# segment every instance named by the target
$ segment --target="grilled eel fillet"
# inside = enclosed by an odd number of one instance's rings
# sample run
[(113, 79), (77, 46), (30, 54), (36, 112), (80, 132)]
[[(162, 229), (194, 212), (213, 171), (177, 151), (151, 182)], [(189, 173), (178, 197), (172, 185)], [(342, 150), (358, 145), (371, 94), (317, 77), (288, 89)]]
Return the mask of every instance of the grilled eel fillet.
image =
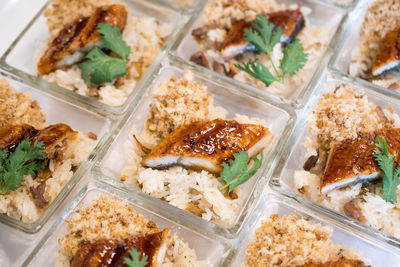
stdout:
[(45, 156), (46, 159), (51, 159), (55, 157), (65, 146), (67, 140), (75, 139), (77, 136), (77, 132), (72, 130), (68, 125), (64, 124), (57, 124), (51, 125), (41, 130), (38, 130), (31, 126), (26, 124), (19, 125), (8, 125), (0, 129), (0, 149), (7, 149), (10, 151), (14, 151), (17, 146), (24, 140), (28, 138), (32, 141), (40, 141), (44, 143), (46, 155)]
[(360, 134), (357, 139), (348, 139), (331, 145), (330, 153), (328, 159), (324, 174), (321, 181), (321, 192), (326, 193), (332, 190), (350, 185), (351, 184), (375, 179), (380, 176), (381, 172), (377, 162), (375, 161), (373, 152), (376, 148), (377, 136), (381, 136), (387, 140), (389, 152), (393, 154), (396, 163), (400, 158), (400, 128), (390, 128), (388, 129), (384, 129), (374, 132)]
[[(281, 43), (290, 43), (302, 29), (305, 25), (305, 21), (303, 15), (300, 10), (284, 10), (264, 15), (268, 20), (270, 22), (279, 27), (283, 28), (283, 34), (281, 38)], [(245, 22), (244, 20), (240, 20), (233, 24), (227, 35), (227, 36), (221, 47), (221, 56), (225, 58), (229, 58), (235, 56), (244, 52), (248, 50), (256, 50), (255, 46), (245, 41), (244, 36), (244, 32), (246, 28), (252, 28), (252, 22)]]
[(170, 229), (166, 228), (161, 232), (159, 232), (142, 236), (135, 236), (128, 239), (122, 244), (114, 240), (107, 240), (85, 245), (78, 250), (71, 263), (71, 267), (113, 267), (126, 266), (123, 259), (130, 256), (129, 251), (134, 247), (142, 256), (147, 255), (148, 257), (146, 267), (154, 267), (161, 266), (167, 249), (167, 239)]
[(80, 18), (76, 20), (72, 23), (64, 27), (52, 41), (38, 63), (38, 70), (41, 75), (47, 74), (59, 68), (69, 66), (83, 59), (87, 52), (100, 44), (99, 40), (101, 36), (97, 29), (99, 23), (109, 23), (113, 26), (117, 26), (121, 31), (125, 26), (127, 14), (127, 11), (124, 5), (112, 4), (114, 5), (104, 6), (97, 8), (92, 16)]
[(142, 164), (148, 167), (155, 168), (165, 168), (174, 165), (180, 165), (196, 169), (205, 169), (214, 173), (219, 173), (222, 169), (221, 164), (233, 158), (233, 154), (239, 152), (240, 150), (248, 152), (249, 158), (263, 150), (272, 140), (272, 135), (268, 129), (260, 125), (252, 124), (241, 124), (234, 120), (230, 121), (221, 119), (216, 119), (212, 121), (199, 121), (178, 127), (162, 141), (143, 159)]
[(375, 76), (381, 75), (380, 74), (394, 70), (400, 70), (400, 27), (387, 33), (385, 37), (380, 41), (378, 48), (375, 58), (373, 62), (372, 70), (372, 74)]

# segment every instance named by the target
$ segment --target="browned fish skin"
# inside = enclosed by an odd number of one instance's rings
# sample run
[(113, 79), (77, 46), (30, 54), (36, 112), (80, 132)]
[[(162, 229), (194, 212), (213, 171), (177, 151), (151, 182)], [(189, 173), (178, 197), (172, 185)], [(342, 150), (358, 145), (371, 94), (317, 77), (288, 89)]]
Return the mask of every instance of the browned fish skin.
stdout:
[(20, 125), (10, 125), (0, 128), (0, 149), (7, 148), (10, 152), (14, 151), (17, 146), (24, 140), (28, 138), (32, 141), (36, 140), (44, 143), (45, 147), (46, 156), (45, 157), (49, 159), (54, 157), (56, 152), (62, 147), (67, 139), (73, 139), (77, 137), (77, 132), (72, 130), (68, 125), (64, 124), (57, 124), (51, 125), (41, 130), (37, 130), (33, 127), (26, 124)]
[(70, 126), (61, 123), (57, 124), (51, 125), (39, 131), (33, 138), (35, 140), (39, 142), (43, 142), (45, 146), (46, 158), (53, 158), (58, 150), (65, 145), (65, 141), (71, 139), (75, 139), (77, 136), (77, 132), (72, 130)]
[(134, 248), (143, 255), (147, 255), (147, 267), (154, 267), (158, 266), (162, 263), (158, 261), (159, 257), (158, 253), (165, 253), (165, 251), (160, 251), (161, 247), (166, 245), (166, 241), (170, 230), (169, 228), (165, 228), (162, 232), (159, 232), (142, 236), (135, 236), (128, 239), (122, 245), (114, 240), (109, 240), (101, 241), (91, 244), (86, 245), (79, 249), (72, 261), (71, 267), (101, 267), (128, 266), (124, 264), (124, 258), (129, 256), (129, 252), (131, 248)]
[(298, 267), (367, 267), (363, 261), (350, 259), (339, 259), (341, 260), (334, 261), (330, 261), (323, 263), (312, 263), (301, 265), (296, 266)]
[[(239, 152), (240, 150), (247, 151), (254, 145), (265, 137), (271, 136), (269, 130), (261, 125), (251, 124), (241, 124), (234, 120), (230, 121), (221, 119), (216, 119), (212, 121), (199, 121), (178, 127), (175, 131), (170, 134), (151, 151), (144, 159), (142, 163), (149, 167), (156, 167), (150, 165), (147, 161), (167, 156), (189, 157), (202, 159), (210, 162), (214, 165), (216, 169), (209, 169), (209, 171), (218, 172), (222, 170), (221, 163), (225, 162), (233, 158), (233, 154)], [(161, 168), (167, 166), (157, 166)]]
[(270, 22), (277, 26), (282, 28), (283, 32), (283, 40), (281, 37), (281, 42), (287, 43), (292, 41), (305, 25), (305, 21), (303, 15), (299, 9), (295, 10), (287, 10), (266, 14), (265, 16), (268, 20)]
[[(277, 26), (282, 28), (283, 34), (281, 38), (281, 42), (287, 43), (292, 41), (305, 25), (305, 21), (303, 15), (300, 10), (284, 10), (264, 15), (269, 21)], [(226, 58), (240, 54), (246, 51), (253, 50), (257, 49), (252, 45), (245, 41), (244, 36), (245, 29), (251, 28), (252, 23), (241, 20), (233, 24), (227, 35), (227, 36), (221, 47), (221, 55)]]
[(385, 138), (388, 144), (389, 152), (393, 154), (396, 162), (399, 160), (400, 152), (400, 129), (396, 128), (394, 129), (386, 129), (371, 133), (366, 133), (360, 134), (356, 140), (349, 139), (332, 145), (329, 157), (324, 174), (321, 180), (321, 191), (326, 192), (327, 187), (343, 181), (347, 179), (351, 179), (357, 176), (379, 174), (380, 169), (374, 158), (373, 151), (376, 149), (377, 135)]
[(12, 152), (15, 150), (16, 146), (20, 143), (27, 138), (31, 138), (33, 136), (37, 134), (37, 130), (33, 127), (29, 125), (25, 124), (20, 124), (22, 125), (7, 125), (1, 128), (0, 129), (0, 149), (7, 149)]
[[(387, 33), (385, 37), (381, 40), (373, 63), (372, 70), (372, 74), (375, 76), (379, 75), (383, 73), (391, 70), (395, 68), (400, 69), (400, 28), (391, 31)], [(394, 66), (387, 66), (391, 64)]]
[(38, 64), (38, 70), (40, 74), (44, 75), (49, 73), (60, 67), (71, 65), (83, 58), (84, 54), (83, 54), (71, 63), (62, 63), (63, 60), (77, 52), (84, 50), (81, 52), (88, 52), (92, 47), (96, 46), (101, 36), (97, 29), (99, 23), (109, 23), (114, 26), (116, 26), (121, 30), (124, 28), (127, 15), (127, 11), (124, 5), (113, 4), (113, 5), (99, 7), (91, 17), (80, 18), (71, 24), (64, 27), (50, 44), (49, 47), (41, 58)]

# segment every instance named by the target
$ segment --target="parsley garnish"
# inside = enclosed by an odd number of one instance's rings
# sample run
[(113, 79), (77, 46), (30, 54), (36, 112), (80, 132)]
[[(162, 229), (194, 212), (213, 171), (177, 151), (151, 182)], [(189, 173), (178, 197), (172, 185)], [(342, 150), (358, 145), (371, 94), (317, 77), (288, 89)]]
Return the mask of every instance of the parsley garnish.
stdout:
[(243, 63), (243, 65), (235, 64), (237, 68), (260, 80), (267, 86), (276, 81), (282, 83), (284, 82), (284, 77), (287, 75), (294, 76), (296, 72), (304, 67), (304, 63), (306, 63), (308, 54), (304, 52), (303, 47), (299, 39), (296, 39), (292, 42), (286, 45), (283, 51), (284, 56), (280, 63), (279, 70), (278, 69), (273, 62), (271, 55), (274, 47), (279, 42), (283, 32), (282, 28), (278, 27), (271, 23), (262, 15), (257, 15), (256, 19), (252, 24), (252, 29), (245, 29), (244, 36), (246, 41), (252, 44), (260, 51), (266, 53), (271, 64), (275, 75), (272, 74), (266, 66), (260, 63), (254, 62)]
[(234, 155), (234, 160), (230, 159), (229, 161), (229, 165), (225, 162), (220, 165), (224, 168), (220, 176), (226, 183), (225, 185), (219, 188), (219, 190), (223, 190), (228, 187), (230, 192), (236, 187), (244, 183), (250, 179), (257, 171), (261, 166), (263, 158), (263, 154), (261, 151), (261, 156), (259, 160), (255, 155), (252, 159), (254, 162), (253, 166), (248, 170), (248, 153), (244, 151), (240, 151)]
[(44, 163), (40, 161), (45, 155), (43, 142), (39, 142), (35, 141), (32, 147), (30, 139), (26, 139), (18, 145), (13, 153), (9, 153), (8, 149), (0, 149), (0, 194), (3, 194), (9, 190), (16, 191), (21, 185), (23, 180), (23, 176), (28, 174), (33, 175), (39, 171), (44, 168)]
[(148, 263), (147, 261), (148, 257), (147, 255), (143, 256), (140, 260), (140, 257), (141, 253), (137, 251), (133, 246), (129, 252), (130, 256), (124, 258), (124, 263), (129, 267), (145, 267)]
[(128, 58), (130, 53), (130, 47), (124, 42), (117, 26), (112, 27), (109, 23), (100, 23), (98, 26), (98, 30), (103, 36), (99, 37), (102, 47), (110, 50), (120, 57), (113, 57), (106, 54), (98, 47), (93, 48), (86, 56), (88, 60), (78, 65), (82, 72), (82, 77), (86, 83), (89, 79), (93, 83), (99, 85), (107, 82), (111, 82), (116, 78), (126, 74), (126, 66), (128, 62)]
[(388, 146), (386, 140), (379, 136), (378, 135), (376, 145), (379, 149), (374, 149), (374, 156), (380, 167), (383, 172), (383, 179), (382, 181), (383, 185), (381, 193), (383, 194), (383, 199), (388, 202), (397, 203), (397, 188), (400, 183), (399, 175), (400, 173), (400, 168), (399, 164), (393, 174), (394, 164), (394, 158), (392, 154), (388, 150)]

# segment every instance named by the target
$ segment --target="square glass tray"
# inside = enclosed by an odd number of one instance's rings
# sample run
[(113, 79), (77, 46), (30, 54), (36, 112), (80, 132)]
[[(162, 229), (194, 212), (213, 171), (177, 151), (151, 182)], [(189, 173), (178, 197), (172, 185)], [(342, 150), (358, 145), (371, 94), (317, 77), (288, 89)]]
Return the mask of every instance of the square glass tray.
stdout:
[[(311, 94), (313, 89), (310, 85), (312, 78), (319, 75), (318, 72), (320, 71), (326, 66), (328, 58), (330, 55), (331, 46), (335, 44), (334, 36), (346, 13), (346, 10), (339, 6), (326, 1), (312, 0), (282, 0), (284, 1), (277, 1), (289, 5), (299, 4), (303, 7), (308, 8), (313, 11), (307, 17), (309, 24), (314, 26), (325, 26), (327, 34), (327, 42), (328, 46), (315, 65), (312, 74), (307, 82), (303, 83), (293, 91), (289, 97), (285, 98), (281, 96), (275, 95), (264, 90), (229, 77), (217, 73), (210, 69), (205, 68), (190, 61), (190, 58), (195, 52), (200, 51), (201, 47), (192, 35), (192, 30), (201, 26), (202, 24), (203, 13), (199, 13), (197, 17), (192, 17), (189, 23), (184, 28), (171, 49), (172, 54), (183, 59), (192, 65), (202, 69), (206, 73), (217, 77), (222, 80), (231, 82), (238, 86), (258, 91), (259, 94), (271, 96), (284, 103), (293, 105), (299, 108), (305, 104)], [(213, 0), (211, 0), (206, 3), (209, 3)]]
[(281, 217), (285, 215), (294, 215), (307, 220), (311, 220), (313, 223), (328, 226), (333, 229), (330, 240), (335, 244), (345, 245), (346, 247), (351, 248), (361, 253), (362, 259), (369, 260), (373, 266), (397, 266), (400, 261), (400, 253), (396, 248), (384, 242), (378, 241), (354, 229), (350, 225), (343, 223), (321, 214), (309, 208), (303, 207), (302, 203), (294, 199), (278, 196), (272, 193), (268, 193), (262, 199), (252, 216), (251, 223), (247, 224), (230, 250), (228, 255), (222, 266), (245, 266), (246, 254), (247, 247), (249, 243), (254, 242), (255, 238), (255, 233), (262, 223), (272, 215), (277, 214)]
[[(257, 174), (240, 187), (246, 198), (233, 225), (226, 225), (222, 226), (208, 222), (186, 211), (174, 207), (176, 213), (183, 213), (201, 228), (228, 236), (235, 235), (253, 206), (253, 202), (257, 200), (266, 181), (275, 165), (276, 155), (280, 152), (295, 121), (295, 113), (291, 110), (286, 108), (263, 96), (259, 96), (255, 93), (218, 79), (210, 79), (209, 75), (200, 72), (195, 68), (182, 62), (166, 59), (158, 68), (157, 73), (150, 78), (141, 93), (141, 98), (137, 98), (138, 103), (134, 104), (136, 108), (121, 121), (120, 130), (112, 143), (99, 154), (98, 162), (94, 168), (94, 172), (103, 174), (106, 181), (116, 186), (124, 188), (128, 186), (119, 181), (121, 172), (126, 163), (123, 153), (125, 144), (129, 137), (131, 129), (135, 128), (139, 134), (144, 128), (153, 94), (158, 83), (168, 81), (172, 76), (183, 77), (187, 69), (193, 73), (194, 80), (207, 87), (207, 92), (214, 97), (214, 106), (220, 106), (228, 111), (227, 119), (232, 119), (237, 114), (246, 115), (250, 117), (262, 119), (274, 136), (274, 140), (264, 151), (264, 159), (261, 167)], [(147, 196), (157, 203), (164, 203), (161, 200)], [(133, 192), (139, 189), (129, 186)]]
[(75, 184), (80, 180), (82, 176), (90, 167), (94, 156), (109, 137), (111, 131), (115, 126), (115, 122), (111, 120), (87, 110), (77, 105), (68, 102), (60, 98), (47, 94), (42, 91), (37, 89), (34, 85), (20, 79), (9, 73), (0, 71), (0, 78), (7, 77), (11, 87), (18, 92), (24, 92), (29, 91), (32, 99), (37, 101), (43, 113), (46, 117), (46, 124), (63, 123), (68, 124), (72, 128), (86, 135), (91, 132), (97, 135), (96, 145), (92, 149), (86, 159), (75, 172), (71, 178), (62, 189), (57, 196), (36, 221), (32, 223), (27, 223), (11, 218), (4, 214), (0, 214), (0, 222), (28, 233), (34, 233), (40, 230), (68, 194)]
[[(376, 1), (374, 0), (359, 0), (354, 7), (349, 13), (343, 23), (341, 28), (336, 35), (337, 43), (334, 49), (334, 53), (328, 64), (329, 68), (346, 76), (351, 77), (361, 84), (375, 88), (384, 92), (387, 94), (400, 95), (400, 92), (395, 91), (355, 76), (350, 75), (349, 70), (353, 52), (357, 47), (359, 40), (359, 35), (364, 19), (366, 13), (370, 5)], [(394, 72), (393, 77), (397, 77), (397, 81), (400, 85), (400, 75)]]
[(308, 199), (299, 195), (294, 183), (294, 175), (295, 171), (301, 171), (305, 162), (310, 155), (306, 153), (307, 149), (302, 145), (311, 134), (307, 122), (307, 118), (314, 108), (322, 94), (326, 93), (331, 91), (339, 85), (343, 83), (349, 84), (353, 88), (367, 97), (369, 102), (373, 103), (383, 108), (388, 107), (392, 107), (395, 114), (400, 114), (400, 97), (389, 94), (370, 86), (363, 84), (352, 78), (338, 73), (326, 71), (319, 79), (314, 81), (317, 90), (305, 108), (286, 144), (286, 146), (271, 178), (269, 184), (274, 190), (280, 193), (296, 199), (305, 205), (309, 205), (323, 213), (327, 214), (337, 220), (345, 223), (370, 235), (395, 245), (400, 246), (400, 240), (394, 237), (388, 235), (376, 229), (347, 216), (327, 208)]
[(149, 1), (131, 0), (120, 0), (127, 5), (132, 16), (140, 17), (152, 17), (163, 23), (168, 23), (168, 29), (171, 33), (158, 54), (154, 58), (152, 63), (147, 69), (143, 75), (141, 80), (136, 84), (135, 88), (125, 101), (120, 106), (110, 106), (90, 97), (84, 96), (62, 87), (54, 83), (51, 83), (37, 76), (37, 69), (34, 62), (34, 54), (41, 46), (43, 42), (47, 40), (50, 35), (48, 29), (44, 12), (51, 2), (47, 2), (11, 45), (0, 59), (0, 66), (13, 73), (27, 80), (31, 80), (37, 82), (41, 88), (45, 88), (49, 91), (61, 94), (68, 95), (76, 101), (82, 102), (97, 112), (103, 114), (117, 116), (126, 111), (130, 104), (136, 96), (136, 92), (141, 83), (148, 78), (163, 56), (170, 48), (179, 32), (188, 19), (188, 15), (182, 15), (179, 10), (176, 10), (165, 2), (154, 0)]
[(108, 195), (128, 201), (129, 205), (137, 212), (142, 214), (147, 219), (153, 221), (158, 225), (160, 229), (167, 227), (171, 228), (171, 235), (175, 234), (189, 244), (189, 247), (196, 251), (197, 259), (206, 262), (208, 266), (218, 266), (226, 255), (228, 246), (224, 241), (214, 236), (201, 234), (196, 232), (189, 226), (173, 221), (166, 217), (160, 215), (159, 211), (149, 207), (146, 201), (138, 194), (118, 189), (102, 183), (92, 181), (85, 185), (76, 196), (72, 202), (68, 206), (35, 248), (22, 266), (54, 266), (56, 257), (59, 249), (58, 239), (67, 233), (67, 225), (65, 221), (73, 214), (75, 210), (89, 205), (93, 200), (97, 199), (102, 195)]

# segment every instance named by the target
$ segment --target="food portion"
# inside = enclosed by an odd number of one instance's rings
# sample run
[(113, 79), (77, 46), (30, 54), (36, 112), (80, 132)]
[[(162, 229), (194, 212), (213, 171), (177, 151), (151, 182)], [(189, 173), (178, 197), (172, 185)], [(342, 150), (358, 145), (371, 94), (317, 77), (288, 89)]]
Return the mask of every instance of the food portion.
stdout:
[(57, 69), (70, 66), (80, 61), (84, 58), (86, 53), (90, 51), (93, 47), (101, 45), (100, 40), (101, 35), (97, 28), (100, 23), (108, 23), (112, 26), (117, 26), (120, 32), (124, 29), (126, 21), (127, 11), (124, 5), (110, 5), (97, 8), (92, 16), (80, 18), (68, 25), (66, 25), (50, 43), (49, 47), (41, 58), (38, 64), (38, 70), (41, 75), (47, 74)]
[(54, 83), (83, 95), (95, 98), (104, 103), (113, 106), (121, 105), (130, 94), (154, 58), (158, 53), (168, 36), (171, 26), (159, 21), (152, 17), (138, 17), (132, 16), (126, 5), (118, 1), (104, 0), (97, 1), (93, 0), (51, 0), (52, 4), (45, 12), (50, 33), (50, 37), (36, 53), (35, 58), (39, 75), (46, 80)]
[(308, 8), (297, 5), (291, 6), (272, 0), (255, 1), (251, 0), (236, 0), (232, 1), (225, 0), (221, 1), (210, 1), (204, 9), (200, 26), (192, 30), (193, 37), (200, 47), (200, 51), (194, 51), (190, 59), (195, 63), (211, 69), (218, 73), (235, 79), (283, 97), (290, 98), (299, 87), (303, 86), (312, 76), (314, 68), (327, 46), (328, 32), (325, 27), (310, 25), (307, 17), (312, 11)]
[(388, 144), (390, 152), (396, 156), (395, 161), (398, 162), (400, 154), (400, 129), (385, 128), (376, 132), (360, 133), (356, 139), (347, 139), (343, 141), (331, 144), (325, 170), (321, 182), (321, 192), (326, 193), (332, 190), (347, 186), (359, 182), (364, 182), (378, 178), (381, 174), (381, 170), (376, 160), (374, 160), (374, 153), (378, 136), (385, 138)]
[(17, 93), (9, 85), (6, 79), (0, 79), (0, 107), (3, 111), (0, 116), (0, 212), (23, 222), (28, 223), (36, 221), (48, 206), (57, 196), (63, 187), (72, 176), (74, 172), (84, 160), (94, 145), (94, 141), (63, 123), (55, 124), (46, 126), (46, 119), (37, 102), (31, 100), (29, 92), (23, 93)]
[(349, 72), (351, 75), (365, 79), (379, 85), (395, 91), (400, 91), (400, 81), (399, 77), (400, 65), (400, 3), (396, 0), (376, 0), (367, 8), (359, 33), (359, 40), (357, 46), (353, 51), (351, 61), (349, 67)]
[(262, 121), (237, 114), (233, 119), (227, 120), (226, 115), (227, 111), (220, 107), (214, 106), (212, 96), (207, 93), (205, 86), (193, 80), (189, 72), (184, 78), (171, 77), (169, 81), (158, 84), (153, 95), (144, 129), (141, 133), (137, 133), (135, 127), (131, 131), (131, 135), (125, 146), (125, 156), (126, 164), (120, 176), (120, 180), (136, 187), (148, 194), (166, 201), (171, 204), (203, 218), (223, 225), (232, 224), (240, 212), (241, 206), (249, 195), (241, 189), (255, 174), (261, 166), (263, 157), (262, 151), (272, 142), (273, 137)]
[(305, 158), (301, 165), (303, 169), (295, 172), (294, 181), (298, 193), (328, 208), (351, 217), (395, 237), (399, 237), (398, 224), (399, 209), (398, 198), (400, 194), (398, 188), (400, 181), (398, 175), (400, 171), (398, 167), (400, 151), (400, 123), (398, 115), (389, 107), (381, 107), (369, 101), (367, 97), (345, 83), (322, 95), (308, 119), (308, 125), (311, 134), (303, 145), (306, 149)]
[(67, 223), (68, 233), (59, 239), (60, 249), (57, 257), (56, 266), (69, 266), (73, 267), (88, 266), (153, 266), (206, 266), (203, 262), (197, 261), (195, 252), (183, 239), (171, 234), (171, 228), (160, 229), (156, 223), (148, 220), (134, 210), (127, 202), (115, 199), (109, 195), (103, 195), (92, 201), (88, 206), (77, 209)]
[(244, 151), (248, 153), (250, 157), (255, 156), (271, 142), (272, 136), (267, 128), (260, 125), (250, 124), (242, 124), (235, 121), (229, 121), (221, 119), (217, 119), (210, 121), (197, 121), (193, 123), (180, 126), (170, 134), (153, 149), (143, 160), (143, 164), (148, 167), (155, 168), (163, 168), (175, 165), (179, 165), (195, 169), (204, 169), (215, 174), (221, 172), (223, 168), (221, 164), (228, 161), (236, 153), (240, 151)]
[(367, 264), (363, 261), (357, 252), (342, 245), (334, 244), (331, 240), (332, 228), (318, 224), (315, 224), (308, 220), (302, 219), (296, 216), (286, 215), (280, 217), (275, 213), (266, 220), (262, 222), (260, 227), (256, 231), (255, 236), (255, 240), (248, 244), (246, 254), (246, 266), (281, 266), (312, 267), (367, 267)]

